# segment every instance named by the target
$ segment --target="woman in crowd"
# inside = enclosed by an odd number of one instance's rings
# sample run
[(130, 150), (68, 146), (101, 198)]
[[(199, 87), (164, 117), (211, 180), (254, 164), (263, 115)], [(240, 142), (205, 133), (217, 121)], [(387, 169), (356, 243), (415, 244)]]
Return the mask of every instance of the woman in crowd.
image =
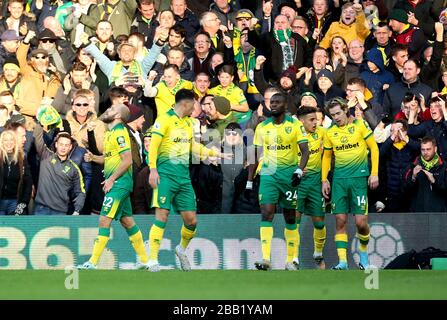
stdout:
[(31, 197), (32, 183), (29, 167), (21, 147), (14, 132), (10, 130), (6, 130), (1, 133), (0, 138), (0, 158), (2, 162), (0, 166), (0, 215), (9, 215), (14, 214), (19, 215), (24, 213)]

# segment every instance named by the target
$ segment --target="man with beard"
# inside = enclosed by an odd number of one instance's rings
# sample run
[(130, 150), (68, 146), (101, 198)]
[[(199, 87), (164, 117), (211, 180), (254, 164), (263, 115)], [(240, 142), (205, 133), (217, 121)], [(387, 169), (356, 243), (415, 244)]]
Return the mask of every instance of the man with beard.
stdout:
[(362, 5), (357, 2), (356, 4), (351, 3), (347, 3), (342, 6), (342, 10), (341, 17), (339, 22), (333, 22), (324, 37), (319, 44), (322, 48), (329, 48), (332, 40), (335, 36), (339, 36), (343, 38), (348, 45), (353, 39), (360, 39), (363, 43), (370, 33), (370, 31), (365, 25), (365, 15), (363, 11)]
[[(286, 70), (280, 75), (279, 80), (274, 87), (278, 89), (279, 92), (284, 94), (288, 103), (286, 103), (287, 107), (286, 112), (290, 114), (295, 114), (299, 105), (299, 90), (297, 84), (295, 68), (290, 68)], [(256, 62), (254, 70), (254, 83), (257, 89), (262, 94), (264, 94), (267, 88), (271, 87), (264, 77), (263, 65), (266, 60), (265, 56), (260, 55), (256, 58)]]
[(88, 89), (94, 92), (95, 107), (95, 111), (98, 115), (99, 109), (99, 91), (95, 84), (91, 81), (88, 73), (87, 68), (82, 62), (75, 62), (70, 73), (66, 76), (63, 82), (63, 86), (59, 88), (52, 104), (61, 115), (62, 116), (66, 114), (71, 108), (71, 104), (74, 95), (77, 90), (82, 89)]
[(100, 257), (110, 237), (110, 227), (113, 220), (120, 221), (121, 225), (125, 228), (131, 243), (139, 259), (136, 264), (137, 269), (147, 269), (148, 257), (145, 250), (142, 233), (132, 217), (132, 210), (130, 196), (133, 188), (132, 167), (132, 158), (129, 134), (123, 124), (130, 118), (130, 112), (127, 106), (123, 104), (118, 104), (109, 108), (99, 119), (108, 125), (109, 130), (106, 134), (104, 148), (104, 177), (103, 188), (105, 195), (103, 204), (99, 220), (99, 232), (93, 248), (92, 255), (89, 260), (82, 265), (77, 266), (80, 269), (96, 269)]
[(32, 130), (35, 124), (33, 119), (36, 115), (37, 110), (41, 104), (43, 98), (48, 98), (52, 99), (61, 85), (61, 81), (57, 75), (49, 67), (49, 61), (48, 52), (43, 49), (36, 49), (31, 52), (31, 58), (28, 63), (27, 56), (31, 41), (36, 35), (35, 31), (29, 30), (25, 38), (18, 48), (17, 55), (22, 76), (20, 84), (20, 89), (24, 94), (16, 102), (21, 108), (20, 112), (24, 115), (27, 122), (27, 129)]
[(150, 170), (149, 183), (153, 189), (152, 207), (155, 207), (155, 220), (150, 230), (149, 239), (150, 246), (149, 271), (156, 272), (160, 270), (158, 255), (171, 205), (181, 213), (184, 222), (181, 231), (181, 243), (175, 247), (175, 252), (179, 259), (182, 270), (187, 271), (191, 269), (186, 252), (186, 248), (196, 233), (196, 197), (191, 182), (189, 167), (191, 152), (202, 158), (210, 157), (230, 158), (228, 154), (206, 148), (195, 140), (193, 136), (193, 121), (190, 116), (194, 109), (194, 94), (191, 90), (181, 89), (175, 94), (175, 106), (169, 112), (159, 115), (153, 127), (149, 153), (149, 164)]
[[(271, 97), (270, 106), (272, 117), (258, 125), (255, 132), (254, 144), (257, 148), (255, 163), (250, 165), (245, 195), (249, 198), (253, 188), (253, 180), (259, 159), (263, 157), (260, 173), (259, 202), (261, 207), (262, 219), (260, 226), (260, 235), (263, 260), (255, 263), (255, 267), (259, 270), (271, 270), (271, 244), (273, 236), (273, 218), (278, 206), (282, 207), (286, 225), (284, 231), (287, 250), (286, 270), (298, 270), (293, 263), (294, 254), (298, 243), (295, 209), (297, 205), (297, 188), (309, 158), (308, 139), (304, 128), (301, 122), (286, 114), (286, 98), (284, 94), (277, 93)], [(302, 156), (297, 169), (299, 151)]]

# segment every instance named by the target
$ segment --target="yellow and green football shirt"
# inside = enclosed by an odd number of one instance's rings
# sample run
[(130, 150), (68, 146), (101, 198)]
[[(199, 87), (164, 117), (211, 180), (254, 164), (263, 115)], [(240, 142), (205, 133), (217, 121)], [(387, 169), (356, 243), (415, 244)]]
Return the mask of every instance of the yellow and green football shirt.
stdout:
[(175, 103), (175, 94), (181, 89), (186, 89), (193, 90), (193, 83), (184, 79), (180, 79), (174, 87), (170, 89), (166, 85), (165, 81), (161, 81), (156, 85), (157, 91), (157, 95), (155, 96), (155, 100), (157, 111), (158, 116), (167, 112), (172, 108)]
[[(246, 98), (243, 91), (233, 83), (225, 89), (220, 85), (217, 86), (208, 90), (208, 93), (215, 96), (219, 96), (224, 97), (230, 101), (230, 106), (240, 105), (247, 102)], [(249, 117), (251, 116), (251, 111), (245, 112), (232, 111), (238, 123), (243, 122)]]
[[(320, 174), (322, 169), (322, 161), (323, 141), (326, 129), (322, 127), (317, 127), (315, 133), (307, 133), (309, 150), (310, 156), (309, 154), (309, 159), (306, 166), (307, 171), (303, 178), (309, 175)], [(301, 159), (301, 153), (299, 150), (298, 155), (298, 164)]]
[(254, 145), (261, 147), (263, 147), (263, 162), (261, 170), (261, 174), (266, 173), (266, 169), (278, 168), (279, 169), (286, 167), (288, 168), (292, 166), (296, 167), (298, 164), (298, 156), (299, 148), (298, 144), (308, 142), (308, 138), (305, 129), (300, 121), (289, 116), (285, 116), (284, 122), (278, 125), (274, 123), (272, 118), (267, 119), (258, 125), (255, 132), (254, 141)]
[(189, 174), (188, 168), (190, 159), (191, 150), (191, 146), (193, 138), (193, 120), (189, 117), (179, 118), (172, 108), (167, 113), (163, 114), (157, 118), (152, 128), (152, 139), (156, 134), (162, 138), (158, 148), (158, 153), (156, 163), (154, 163), (154, 157), (150, 156), (156, 152), (151, 150), (153, 146), (151, 140), (150, 152), (149, 150), (150, 159), (149, 168), (156, 168), (160, 172), (179, 174)]
[(349, 178), (369, 176), (368, 153), (368, 148), (365, 140), (369, 138), (373, 133), (366, 121), (357, 119), (343, 127), (338, 127), (335, 123), (327, 129), (324, 139), (324, 149), (333, 151), (335, 158), (334, 178)]
[[(110, 130), (106, 132), (104, 140), (104, 153), (105, 157), (104, 168), (104, 176), (106, 180), (116, 171), (122, 161), (120, 155), (124, 152), (131, 150), (131, 145), (129, 135), (127, 130), (122, 123), (118, 124)], [(129, 166), (128, 170), (120, 177), (115, 182), (114, 187), (120, 188), (132, 191), (133, 189), (132, 166)]]

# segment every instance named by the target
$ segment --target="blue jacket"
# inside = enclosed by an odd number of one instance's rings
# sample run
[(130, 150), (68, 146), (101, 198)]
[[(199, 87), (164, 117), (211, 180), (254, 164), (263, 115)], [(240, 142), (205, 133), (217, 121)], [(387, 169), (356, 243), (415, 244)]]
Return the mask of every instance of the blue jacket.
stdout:
[(381, 105), (383, 103), (384, 95), (383, 85), (387, 84), (391, 85), (394, 81), (394, 77), (392, 73), (386, 70), (381, 52), (376, 48), (372, 48), (367, 52), (366, 57), (366, 62), (370, 61), (376, 65), (379, 69), (379, 71), (375, 73), (373, 72), (366, 66), (364, 70), (360, 73), (360, 77), (366, 82), (366, 85), (373, 95), (371, 102), (377, 103)]

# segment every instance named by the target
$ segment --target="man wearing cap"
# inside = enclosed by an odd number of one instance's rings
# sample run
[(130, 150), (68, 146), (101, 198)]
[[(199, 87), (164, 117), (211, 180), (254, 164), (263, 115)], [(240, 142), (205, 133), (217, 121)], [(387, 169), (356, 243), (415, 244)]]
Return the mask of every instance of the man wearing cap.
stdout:
[(397, 0), (394, 5), (394, 9), (401, 9), (407, 13), (408, 22), (417, 27), (421, 29), (429, 40), (433, 40), (434, 24), (439, 18), (439, 14), (440, 10), (436, 7), (441, 5), (444, 9), (446, 5), (445, 1), (435, 1), (413, 0)]
[(324, 108), (326, 102), (333, 98), (338, 97), (345, 97), (345, 92), (337, 86), (336, 87), (334, 75), (329, 69), (323, 69), (317, 74), (317, 78), (313, 88), (308, 87), (306, 91), (313, 91), (317, 98), (318, 105), (320, 108)]
[(195, 13), (189, 9), (187, 5), (186, 0), (172, 0), (170, 7), (175, 16), (176, 25), (182, 26), (186, 31), (186, 38), (189, 43), (193, 43), (194, 35), (199, 31), (200, 27), (199, 21)]
[[(279, 80), (275, 86), (279, 91), (285, 95), (287, 102), (287, 108), (286, 112), (290, 114), (295, 114), (299, 105), (298, 99), (300, 94), (299, 92), (299, 88), (297, 85), (296, 72), (296, 68), (290, 66), (290, 68), (281, 73)], [(256, 87), (263, 95), (267, 88), (272, 86), (264, 79), (263, 65), (266, 60), (264, 56), (261, 55), (256, 58), (256, 65), (254, 71), (254, 83)]]
[(20, 89), (22, 93), (17, 100), (17, 104), (21, 107), (20, 112), (24, 115), (27, 120), (28, 129), (32, 129), (34, 126), (34, 121), (31, 119), (36, 116), (37, 110), (41, 104), (43, 98), (53, 99), (58, 89), (61, 85), (61, 81), (57, 74), (49, 72), (49, 63), (48, 52), (43, 49), (36, 49), (32, 51), (30, 61), (26, 60), (30, 45), (30, 40), (34, 38), (36, 34), (33, 30), (29, 30), (26, 37), (20, 45), (17, 52), (17, 57), (19, 64), (22, 77), (20, 84)]
[(10, 91), (13, 95), (15, 99), (22, 99), (22, 97), (25, 93), (19, 89), (21, 89), (20, 81), (21, 77), (19, 63), (15, 57), (12, 57), (5, 59), (3, 67), (3, 73), (0, 79), (0, 91), (6, 91), (4, 90)]
[(155, 42), (148, 55), (145, 56), (141, 62), (135, 60), (135, 49), (131, 44), (124, 42), (118, 47), (117, 51), (121, 61), (112, 61), (99, 50), (94, 43), (89, 43), (88, 37), (84, 34), (82, 42), (89, 45), (84, 50), (91, 55), (97, 61), (98, 65), (107, 77), (110, 84), (123, 77), (126, 73), (131, 72), (138, 77), (146, 78), (146, 77), (153, 66), (163, 46), (167, 40), (168, 34), (164, 32), (160, 29), (159, 33), (155, 35)]
[[(50, 64), (54, 66), (57, 71), (61, 73), (61, 79), (70, 69), (70, 67), (74, 59), (74, 53), (66, 40), (61, 39), (54, 34), (54, 32), (49, 29), (45, 29), (41, 32), (40, 32), (38, 37), (39, 43), (38, 48), (42, 48), (48, 52)], [(66, 44), (62, 46), (64, 49), (59, 46), (60, 42), (67, 42)]]
[(389, 25), (393, 32), (392, 38), (396, 43), (403, 44), (408, 46), (408, 51), (410, 58), (419, 59), (423, 50), (427, 44), (427, 39), (422, 30), (415, 26), (411, 24), (408, 20), (408, 15), (406, 11), (402, 9), (395, 9), (391, 11), (389, 18)]
[(16, 57), (17, 50), (20, 42), (20, 41), (24, 38), (17, 35), (16, 31), (11, 29), (12, 30), (7, 30), (2, 33), (0, 37), (1, 42), (0, 51), (0, 71), (1, 71), (5, 62), (5, 59), (9, 58)]
[(230, 101), (224, 97), (208, 95), (201, 99), (201, 105), (204, 112), (206, 116), (208, 123), (207, 128), (217, 130), (220, 136), (223, 137), (225, 127), (232, 122), (236, 122), (236, 120), (231, 112), (231, 108)]

